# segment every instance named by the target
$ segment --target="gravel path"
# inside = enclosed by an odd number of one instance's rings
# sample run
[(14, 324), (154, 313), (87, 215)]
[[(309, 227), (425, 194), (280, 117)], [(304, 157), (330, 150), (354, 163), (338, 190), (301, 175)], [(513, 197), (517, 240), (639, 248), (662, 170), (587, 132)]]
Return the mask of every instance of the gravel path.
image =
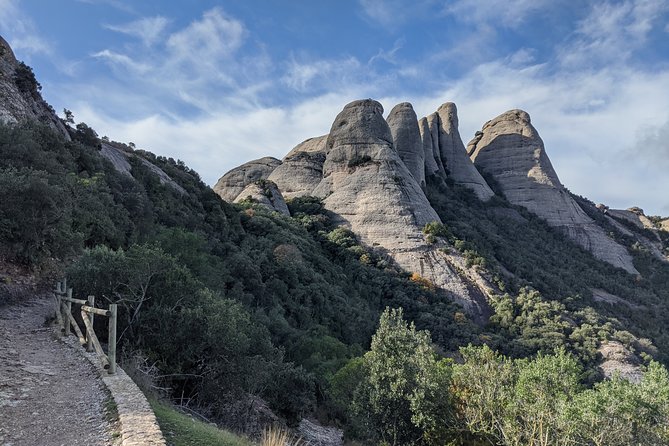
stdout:
[(78, 445), (95, 446), (115, 444), (111, 434), (113, 427), (105, 418), (104, 405), (108, 395), (94, 367), (78, 353), (55, 338), (53, 328), (44, 326), (45, 319), (54, 314), (55, 304), (51, 299), (36, 299), (21, 305), (0, 307), (0, 446), (45, 446)]

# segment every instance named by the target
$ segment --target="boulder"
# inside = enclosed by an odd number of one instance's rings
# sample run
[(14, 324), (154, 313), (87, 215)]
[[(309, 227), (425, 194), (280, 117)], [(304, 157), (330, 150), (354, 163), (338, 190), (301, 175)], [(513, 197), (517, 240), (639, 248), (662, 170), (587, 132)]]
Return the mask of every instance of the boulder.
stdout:
[(388, 116), (387, 121), (391, 131), (394, 146), (401, 159), (418, 184), (424, 189), (425, 187), (425, 157), (421, 135), (417, 120), (417, 117), (410, 103), (405, 102), (397, 105), (392, 109)]
[(631, 273), (638, 274), (626, 249), (610, 238), (606, 232), (594, 222), (576, 202), (560, 182), (546, 153), (543, 142), (535, 128), (532, 126), (529, 114), (521, 110), (510, 110), (483, 125), (482, 134), (470, 143), (471, 158), (480, 170), (490, 175), (496, 180), (506, 197), (511, 203), (522, 206), (544, 219), (550, 225), (561, 229), (574, 241), (591, 252), (596, 257)]
[(226, 201), (233, 202), (242, 192), (248, 185), (258, 180), (267, 179), (269, 176), (281, 163), (278, 159), (271, 157), (266, 157), (256, 160), (250, 161), (229, 171), (221, 177), (213, 188), (214, 191)]
[(236, 203), (247, 200), (281, 213), (290, 217), (290, 213), (283, 197), (277, 186), (274, 182), (265, 179), (261, 179), (247, 185), (234, 201)]
[(289, 152), (284, 158), (281, 164), (275, 168), (268, 177), (269, 180), (274, 182), (282, 192), (284, 198), (289, 199), (300, 196), (311, 195), (313, 191), (322, 179), (323, 164), (325, 160), (325, 150), (328, 135), (312, 138), (301, 143)]

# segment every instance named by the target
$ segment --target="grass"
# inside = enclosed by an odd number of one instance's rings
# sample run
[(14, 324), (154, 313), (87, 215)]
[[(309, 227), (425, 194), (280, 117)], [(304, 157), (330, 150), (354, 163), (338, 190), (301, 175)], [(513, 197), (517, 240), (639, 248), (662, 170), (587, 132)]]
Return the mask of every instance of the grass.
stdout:
[(308, 446), (307, 443), (303, 442), (301, 438), (296, 437), (286, 430), (277, 427), (273, 427), (265, 430), (263, 433), (260, 446)]
[(253, 446), (252, 442), (244, 438), (227, 431), (219, 429), (214, 426), (194, 419), (178, 411), (169, 405), (165, 403), (154, 400), (150, 400), (151, 405), (168, 446)]

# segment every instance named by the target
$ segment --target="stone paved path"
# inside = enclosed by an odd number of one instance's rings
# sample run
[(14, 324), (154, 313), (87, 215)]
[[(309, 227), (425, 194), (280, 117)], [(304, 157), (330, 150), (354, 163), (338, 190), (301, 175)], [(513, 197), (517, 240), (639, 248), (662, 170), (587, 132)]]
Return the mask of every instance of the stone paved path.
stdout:
[(104, 417), (104, 404), (108, 396), (96, 370), (75, 351), (55, 338), (52, 328), (44, 326), (45, 319), (54, 312), (55, 305), (52, 300), (36, 298), (27, 303), (0, 308), (0, 446), (73, 446), (77, 445), (96, 446), (116, 444), (111, 434), (113, 427)]

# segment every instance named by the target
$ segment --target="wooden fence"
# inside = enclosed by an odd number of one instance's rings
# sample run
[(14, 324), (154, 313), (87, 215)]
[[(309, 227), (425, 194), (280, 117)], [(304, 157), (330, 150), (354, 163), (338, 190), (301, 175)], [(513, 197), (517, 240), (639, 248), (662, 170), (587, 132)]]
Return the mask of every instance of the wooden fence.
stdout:
[[(95, 307), (95, 296), (88, 296), (87, 300), (76, 299), (72, 298), (72, 288), (67, 288), (67, 282), (64, 278), (62, 282), (58, 282), (54, 291), (57, 301), (57, 319), (65, 336), (70, 336), (72, 328), (78, 337), (81, 344), (86, 346), (86, 350), (90, 352), (95, 350), (102, 361), (104, 368), (108, 370), (108, 374), (116, 374), (116, 352), (117, 304), (110, 304), (108, 310)], [(108, 317), (108, 346), (106, 355), (94, 331), (94, 319), (95, 315)], [(80, 306), (81, 315), (85, 328), (85, 335), (82, 331), (72, 313), (72, 304)]]

